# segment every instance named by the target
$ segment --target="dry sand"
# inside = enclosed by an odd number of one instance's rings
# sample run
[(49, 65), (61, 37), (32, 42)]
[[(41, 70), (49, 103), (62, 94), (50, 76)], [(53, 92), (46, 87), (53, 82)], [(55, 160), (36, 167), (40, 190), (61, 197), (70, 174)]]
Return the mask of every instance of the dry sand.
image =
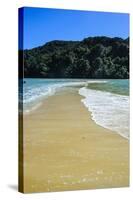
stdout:
[(63, 92), (61, 92), (44, 100), (40, 107), (29, 114), (24, 115), (24, 192), (28, 193), (33, 192), (58, 191), (67, 190), (88, 189), (97, 188), (120, 187), (127, 187), (129, 184), (129, 141), (116, 133), (99, 126), (91, 119), (91, 115), (81, 102), (82, 96), (79, 95), (77, 89), (70, 89)]

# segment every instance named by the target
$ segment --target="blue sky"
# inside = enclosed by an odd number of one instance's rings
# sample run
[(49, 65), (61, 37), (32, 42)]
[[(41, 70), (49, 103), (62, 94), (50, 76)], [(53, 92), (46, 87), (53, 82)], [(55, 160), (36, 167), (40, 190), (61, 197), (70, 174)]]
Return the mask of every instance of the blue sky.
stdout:
[(24, 10), (24, 49), (28, 49), (36, 47), (44, 44), (49, 41), (56, 40), (81, 40), (84, 38), (92, 36), (101, 36), (118, 37), (127, 38), (129, 35), (129, 15), (127, 14), (118, 13), (98, 12), (86, 11), (64, 10), (57, 9), (35, 8), (25, 7)]

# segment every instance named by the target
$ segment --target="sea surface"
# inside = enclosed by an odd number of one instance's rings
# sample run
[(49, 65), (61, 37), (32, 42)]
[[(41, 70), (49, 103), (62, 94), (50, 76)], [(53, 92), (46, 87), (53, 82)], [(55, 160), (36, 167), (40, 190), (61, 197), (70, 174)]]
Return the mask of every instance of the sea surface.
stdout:
[(87, 109), (91, 112), (92, 118), (97, 124), (106, 128), (114, 131), (118, 133), (124, 137), (129, 138), (129, 80), (115, 80), (109, 79), (111, 80), (82, 79), (23, 79), (21, 81), (21, 85), (19, 94), (20, 102), (24, 102), (23, 103), (24, 112), (28, 113), (36, 108), (41, 105), (42, 100), (50, 96), (55, 94), (56, 92), (61, 90), (65, 87), (72, 86), (78, 86), (79, 94), (83, 96), (82, 102)]

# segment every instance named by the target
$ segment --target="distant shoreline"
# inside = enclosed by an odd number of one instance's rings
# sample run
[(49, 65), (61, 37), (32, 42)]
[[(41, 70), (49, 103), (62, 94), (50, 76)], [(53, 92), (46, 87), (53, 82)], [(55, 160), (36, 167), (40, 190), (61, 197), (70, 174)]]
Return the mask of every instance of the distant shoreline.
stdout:
[[(81, 41), (59, 41), (57, 40), (49, 42), (42, 46), (33, 49), (27, 50), (19, 50), (19, 62), (20, 60), (19, 66), (20, 72), (19, 77), (23, 77), (29, 78), (27, 77), (46, 78), (98, 78), (115, 78), (119, 79), (121, 78), (125, 79), (129, 78), (129, 38), (124, 39), (117, 37), (112, 38), (103, 36), (99, 36), (95, 37), (90, 37), (86, 38)], [(24, 72), (22, 68), (24, 62)]]

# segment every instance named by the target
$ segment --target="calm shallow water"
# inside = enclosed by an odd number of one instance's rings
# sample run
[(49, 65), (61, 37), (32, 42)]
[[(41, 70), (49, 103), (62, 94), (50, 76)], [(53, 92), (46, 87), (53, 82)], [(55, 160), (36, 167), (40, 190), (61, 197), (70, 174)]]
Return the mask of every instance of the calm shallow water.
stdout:
[(129, 80), (125, 79), (127, 80), (105, 80), (105, 82), (97, 83), (99, 84), (95, 83), (88, 84), (88, 88), (91, 89), (104, 91), (112, 93), (116, 93), (117, 94), (129, 96)]
[[(129, 80), (100, 80), (78, 79), (24, 79), (23, 90), (23, 95), (20, 91), (20, 99), (23, 103), (24, 109), (25, 112), (29, 112), (32, 110), (37, 108), (41, 104), (42, 100), (49, 96), (53, 95), (58, 91), (62, 89), (67, 86), (79, 86), (79, 94), (83, 96), (82, 101), (84, 104), (92, 114), (92, 119), (98, 124), (104, 127), (115, 131), (123, 136), (127, 138), (129, 137)], [(21, 90), (22, 92), (22, 87)]]

